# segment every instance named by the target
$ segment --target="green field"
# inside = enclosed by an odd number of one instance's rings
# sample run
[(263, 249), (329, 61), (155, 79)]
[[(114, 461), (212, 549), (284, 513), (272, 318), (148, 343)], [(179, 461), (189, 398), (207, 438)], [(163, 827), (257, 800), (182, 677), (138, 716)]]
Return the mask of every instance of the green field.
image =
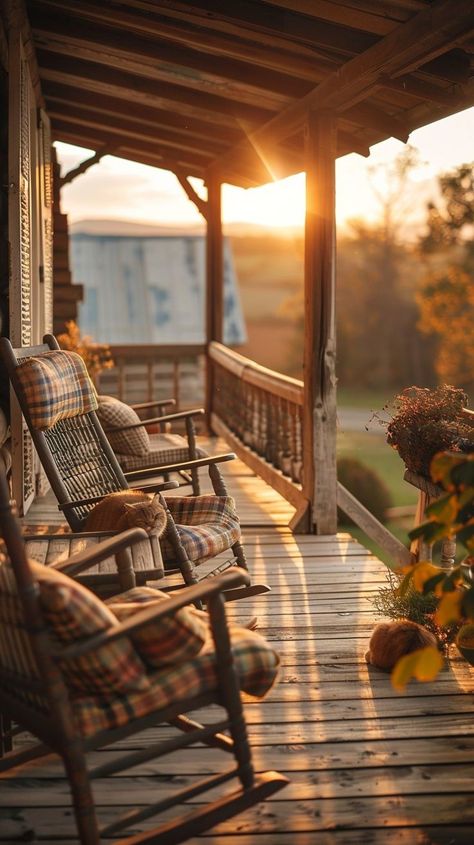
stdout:
[[(404, 465), (397, 453), (386, 442), (382, 428), (380, 433), (366, 432), (341, 432), (338, 436), (338, 456), (351, 457), (355, 458), (376, 472), (389, 488), (392, 498), (394, 507), (415, 505), (417, 500), (417, 491), (403, 480)], [(357, 526), (341, 526), (341, 530), (346, 530), (381, 559), (389, 565), (393, 563), (384, 551), (374, 544)], [(413, 517), (404, 517), (403, 519), (391, 520), (386, 523), (386, 527), (404, 544), (408, 544), (408, 532), (413, 525)], [(360, 395), (358, 406), (354, 403), (351, 407), (367, 408), (368, 395)]]

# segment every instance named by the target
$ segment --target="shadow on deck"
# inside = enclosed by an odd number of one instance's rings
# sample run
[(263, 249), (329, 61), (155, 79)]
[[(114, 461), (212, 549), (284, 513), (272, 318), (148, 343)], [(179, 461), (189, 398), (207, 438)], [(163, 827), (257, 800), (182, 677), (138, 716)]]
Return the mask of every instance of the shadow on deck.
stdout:
[[(258, 769), (277, 769), (289, 776), (291, 784), (274, 798), (191, 842), (206, 845), (353, 845), (360, 843), (411, 845), (415, 843), (471, 843), (474, 822), (473, 783), (474, 768), (473, 673), (465, 663), (454, 657), (435, 684), (411, 684), (402, 696), (393, 692), (387, 675), (367, 666), (363, 657), (376, 618), (370, 599), (384, 580), (384, 565), (348, 535), (321, 537), (292, 535), (287, 526), (294, 509), (238, 461), (224, 466), (229, 489), (238, 501), (250, 570), (255, 580), (270, 583), (272, 593), (227, 606), (231, 618), (242, 620), (257, 615), (260, 631), (281, 654), (281, 680), (264, 702), (247, 701), (246, 716)], [(0, 841), (39, 841), (64, 845), (76, 842), (67, 786), (58, 760), (52, 757), (45, 762), (27, 765), (2, 780), (0, 792)], [(94, 783), (103, 820), (108, 821), (118, 807), (125, 809), (129, 803), (148, 803), (175, 781), (183, 785), (194, 775), (217, 771), (217, 751), (197, 747), (136, 768), (133, 776), (115, 776)], [(53, 499), (38, 500), (26, 521), (33, 523), (59, 521)], [(102, 761), (113, 752), (102, 751), (93, 754)], [(157, 731), (149, 730), (149, 741)]]

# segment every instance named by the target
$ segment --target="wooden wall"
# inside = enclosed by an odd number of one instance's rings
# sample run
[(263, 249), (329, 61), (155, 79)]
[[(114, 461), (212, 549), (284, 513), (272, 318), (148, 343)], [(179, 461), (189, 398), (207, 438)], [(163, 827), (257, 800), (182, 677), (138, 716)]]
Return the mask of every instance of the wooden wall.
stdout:
[(83, 299), (83, 287), (72, 283), (69, 253), (69, 232), (67, 215), (61, 212), (60, 177), (60, 168), (54, 147), (52, 151), (53, 171), (53, 222), (54, 230), (53, 253), (53, 294), (54, 298), (53, 317), (53, 330), (55, 335), (65, 331), (65, 323), (70, 320), (77, 321), (78, 309), (78, 302)]

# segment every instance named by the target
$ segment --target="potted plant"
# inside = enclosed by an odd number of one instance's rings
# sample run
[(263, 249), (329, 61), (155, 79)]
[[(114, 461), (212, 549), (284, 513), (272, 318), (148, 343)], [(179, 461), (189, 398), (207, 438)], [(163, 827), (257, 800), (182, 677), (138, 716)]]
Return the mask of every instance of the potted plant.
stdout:
[(397, 395), (393, 401), (394, 412), (387, 426), (387, 442), (398, 451), (408, 470), (429, 478), (431, 461), (436, 454), (442, 451), (459, 452), (467, 452), (474, 451), (474, 430), (463, 418), (462, 413), (467, 404), (467, 396), (464, 391), (449, 385), (442, 385), (434, 389), (415, 387), (409, 387)]

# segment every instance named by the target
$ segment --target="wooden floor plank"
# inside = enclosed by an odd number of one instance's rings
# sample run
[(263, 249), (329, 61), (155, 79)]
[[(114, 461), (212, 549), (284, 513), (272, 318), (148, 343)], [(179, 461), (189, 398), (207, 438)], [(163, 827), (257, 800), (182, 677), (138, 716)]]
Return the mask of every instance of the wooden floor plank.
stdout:
[[(291, 785), (261, 806), (249, 810), (198, 839), (189, 840), (190, 845), (465, 845), (473, 843), (474, 815), (474, 720), (474, 672), (453, 650), (436, 683), (410, 685), (402, 695), (393, 692), (388, 675), (366, 665), (365, 656), (370, 635), (378, 617), (372, 601), (379, 588), (387, 584), (385, 566), (346, 533), (327, 537), (293, 536), (287, 525), (294, 510), (237, 460), (224, 466), (225, 477), (240, 512), (247, 557), (254, 581), (269, 583), (273, 592), (226, 606), (231, 621), (238, 623), (257, 615), (259, 630), (281, 656), (280, 682), (264, 702), (246, 700), (245, 711), (257, 770), (275, 769), (288, 775)], [(35, 838), (36, 842), (76, 845), (77, 839), (71, 817), (67, 786), (59, 759), (53, 755), (0, 777), (0, 842), (11, 843)], [(192, 748), (137, 767), (130, 773), (102, 780), (95, 786), (104, 821), (135, 802), (142, 805), (198, 775), (217, 773), (222, 767), (221, 754), (214, 748)], [(91, 766), (116, 758), (120, 748), (141, 748), (160, 736), (171, 735), (171, 727), (150, 729), (145, 735), (124, 740), (115, 748), (90, 754)], [(62, 519), (52, 495), (36, 502), (27, 520), (29, 531), (48, 524), (60, 528)], [(214, 717), (214, 707), (200, 715), (205, 723)], [(214, 448), (224, 452), (228, 448), (219, 441)], [(203, 564), (202, 575), (215, 564)]]

